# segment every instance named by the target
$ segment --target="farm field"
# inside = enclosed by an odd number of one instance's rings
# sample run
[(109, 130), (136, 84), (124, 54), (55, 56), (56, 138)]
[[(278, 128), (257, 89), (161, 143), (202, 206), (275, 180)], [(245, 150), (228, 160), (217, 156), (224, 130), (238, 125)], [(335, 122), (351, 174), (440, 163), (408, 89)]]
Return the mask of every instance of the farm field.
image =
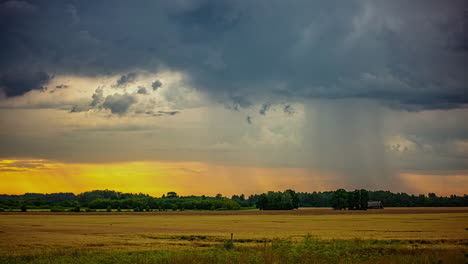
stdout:
[[(354, 211), (337, 211), (323, 209), (302, 209), (291, 211), (235, 211), (205, 212), (199, 211), (136, 213), (50, 213), (44, 212), (0, 213), (0, 263), (61, 263), (74, 256), (81, 263), (89, 263), (95, 260), (99, 263), (105, 263), (117, 255), (131, 263), (154, 259), (148, 263), (188, 261), (178, 258), (185, 256), (189, 259), (202, 263), (225, 262), (240, 263), (246, 262), (261, 263), (274, 262), (281, 263), (285, 256), (291, 262), (309, 257), (311, 262), (332, 261), (356, 262), (369, 261), (396, 263), (405, 260), (423, 263), (465, 263), (468, 259), (468, 208), (389, 208), (382, 210)], [(230, 239), (233, 232), (233, 245), (228, 244)], [(291, 251), (300, 255), (290, 256)], [(242, 259), (251, 255), (252, 259)], [(216, 260), (224, 255), (222, 260)], [(388, 255), (393, 257), (383, 258)]]

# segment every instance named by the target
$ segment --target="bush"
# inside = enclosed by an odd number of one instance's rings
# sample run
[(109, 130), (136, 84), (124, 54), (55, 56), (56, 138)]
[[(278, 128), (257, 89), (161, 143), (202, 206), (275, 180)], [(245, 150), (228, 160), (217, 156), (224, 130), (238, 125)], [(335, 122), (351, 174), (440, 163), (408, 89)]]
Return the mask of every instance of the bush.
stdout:
[(112, 212), (112, 210), (111, 206), (108, 206), (106, 209), (107, 212)]
[(5, 211), (4, 208), (0, 208), (0, 212), (4, 212)]
[(96, 212), (96, 210), (95, 209), (87, 208), (84, 210), (87, 212)]
[(70, 208), (70, 212), (80, 212), (81, 210), (79, 206), (77, 206), (71, 209)]
[(64, 212), (65, 210), (60, 208), (56, 208), (54, 207), (50, 209), (50, 212)]
[(148, 206), (147, 206), (145, 211), (148, 212), (152, 211), (150, 210), (152, 209)]
[(140, 212), (141, 211), (139, 207), (137, 207), (132, 210), (135, 212)]
[(225, 240), (223, 246), (226, 250), (229, 250), (234, 248), (234, 244), (232, 240), (228, 239), (230, 240)]
[(117, 212), (121, 212), (121, 208), (120, 205), (117, 209)]

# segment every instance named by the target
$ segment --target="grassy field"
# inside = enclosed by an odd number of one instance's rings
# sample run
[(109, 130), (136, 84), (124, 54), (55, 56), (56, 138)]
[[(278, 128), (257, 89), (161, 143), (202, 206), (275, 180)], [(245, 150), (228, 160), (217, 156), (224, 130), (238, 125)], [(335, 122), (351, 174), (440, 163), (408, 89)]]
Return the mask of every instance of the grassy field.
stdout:
[[(409, 263), (466, 263), (468, 259), (468, 208), (390, 208), (382, 210), (356, 211), (334, 211), (330, 209), (302, 209), (293, 211), (183, 212), (127, 213), (0, 213), (0, 263), (68, 263), (72, 260), (76, 263), (177, 263), (186, 262), (209, 263), (312, 263), (335, 262), (352, 263), (356, 262)], [(231, 245), (230, 240), (231, 232), (235, 236)]]

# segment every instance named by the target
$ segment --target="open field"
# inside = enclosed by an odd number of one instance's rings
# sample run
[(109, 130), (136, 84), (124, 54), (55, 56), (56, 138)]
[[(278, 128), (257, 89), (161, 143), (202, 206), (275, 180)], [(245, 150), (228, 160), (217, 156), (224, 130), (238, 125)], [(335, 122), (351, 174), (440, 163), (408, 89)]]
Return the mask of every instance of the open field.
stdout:
[[(200, 211), (199, 210), (173, 211), (163, 211), (141, 212), (134, 212), (131, 210), (125, 209), (118, 213), (114, 208), (113, 212), (109, 213), (104, 209), (97, 209), (96, 212), (79, 212), (80, 215), (130, 215), (203, 215), (327, 215), (331, 214), (335, 215), (364, 214), (416, 214), (439, 213), (464, 213), (468, 212), (468, 207), (417, 207), (413, 208), (401, 207), (392, 207), (382, 210), (369, 210), (365, 211), (357, 210), (333, 210), (330, 208), (301, 208), (298, 210), (269, 210), (263, 211), (255, 209), (241, 210)], [(32, 209), (27, 212), (21, 212), (18, 208), (16, 211), (0, 212), (0, 215), (75, 215), (78, 213), (72, 212), (50, 212), (50, 209)]]
[[(230, 233), (234, 234), (234, 249), (230, 251), (225, 250), (216, 254), (232, 254), (244, 250), (256, 252), (260, 248), (264, 251), (267, 246), (271, 250), (276, 243), (283, 247), (299, 250), (305, 250), (303, 241), (306, 236), (313, 247), (336, 247), (335, 253), (340, 252), (340, 247), (355, 251), (378, 248), (392, 255), (397, 255), (402, 250), (413, 256), (428, 256), (432, 254), (439, 254), (441, 259), (463, 263), (468, 260), (464, 254), (468, 253), (468, 208), (390, 208), (382, 210), (356, 211), (334, 211), (330, 209), (303, 209), (292, 211), (271, 211), (173, 212), (133, 213), (18, 213), (0, 213), (0, 262), (38, 261), (41, 257), (53, 254), (65, 257), (78, 250), (83, 257), (96, 251), (103, 256), (111, 256), (128, 252), (147, 252), (134, 254), (151, 258), (147, 254), (171, 254), (167, 252), (185, 252), (190, 251), (193, 256), (220, 249), (225, 241), (230, 239)], [(24, 259), (24, 255), (35, 257)]]

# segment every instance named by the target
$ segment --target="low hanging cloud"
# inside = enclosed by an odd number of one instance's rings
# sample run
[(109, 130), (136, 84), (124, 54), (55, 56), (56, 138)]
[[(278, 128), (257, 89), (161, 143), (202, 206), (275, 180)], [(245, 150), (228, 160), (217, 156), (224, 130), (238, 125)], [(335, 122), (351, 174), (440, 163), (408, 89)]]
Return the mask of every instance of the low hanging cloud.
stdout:
[(121, 115), (126, 114), (131, 106), (137, 102), (137, 100), (135, 96), (128, 94), (113, 94), (115, 95), (110, 95), (106, 97), (102, 105), (103, 109), (108, 109), (110, 110), (112, 114), (116, 114)]

